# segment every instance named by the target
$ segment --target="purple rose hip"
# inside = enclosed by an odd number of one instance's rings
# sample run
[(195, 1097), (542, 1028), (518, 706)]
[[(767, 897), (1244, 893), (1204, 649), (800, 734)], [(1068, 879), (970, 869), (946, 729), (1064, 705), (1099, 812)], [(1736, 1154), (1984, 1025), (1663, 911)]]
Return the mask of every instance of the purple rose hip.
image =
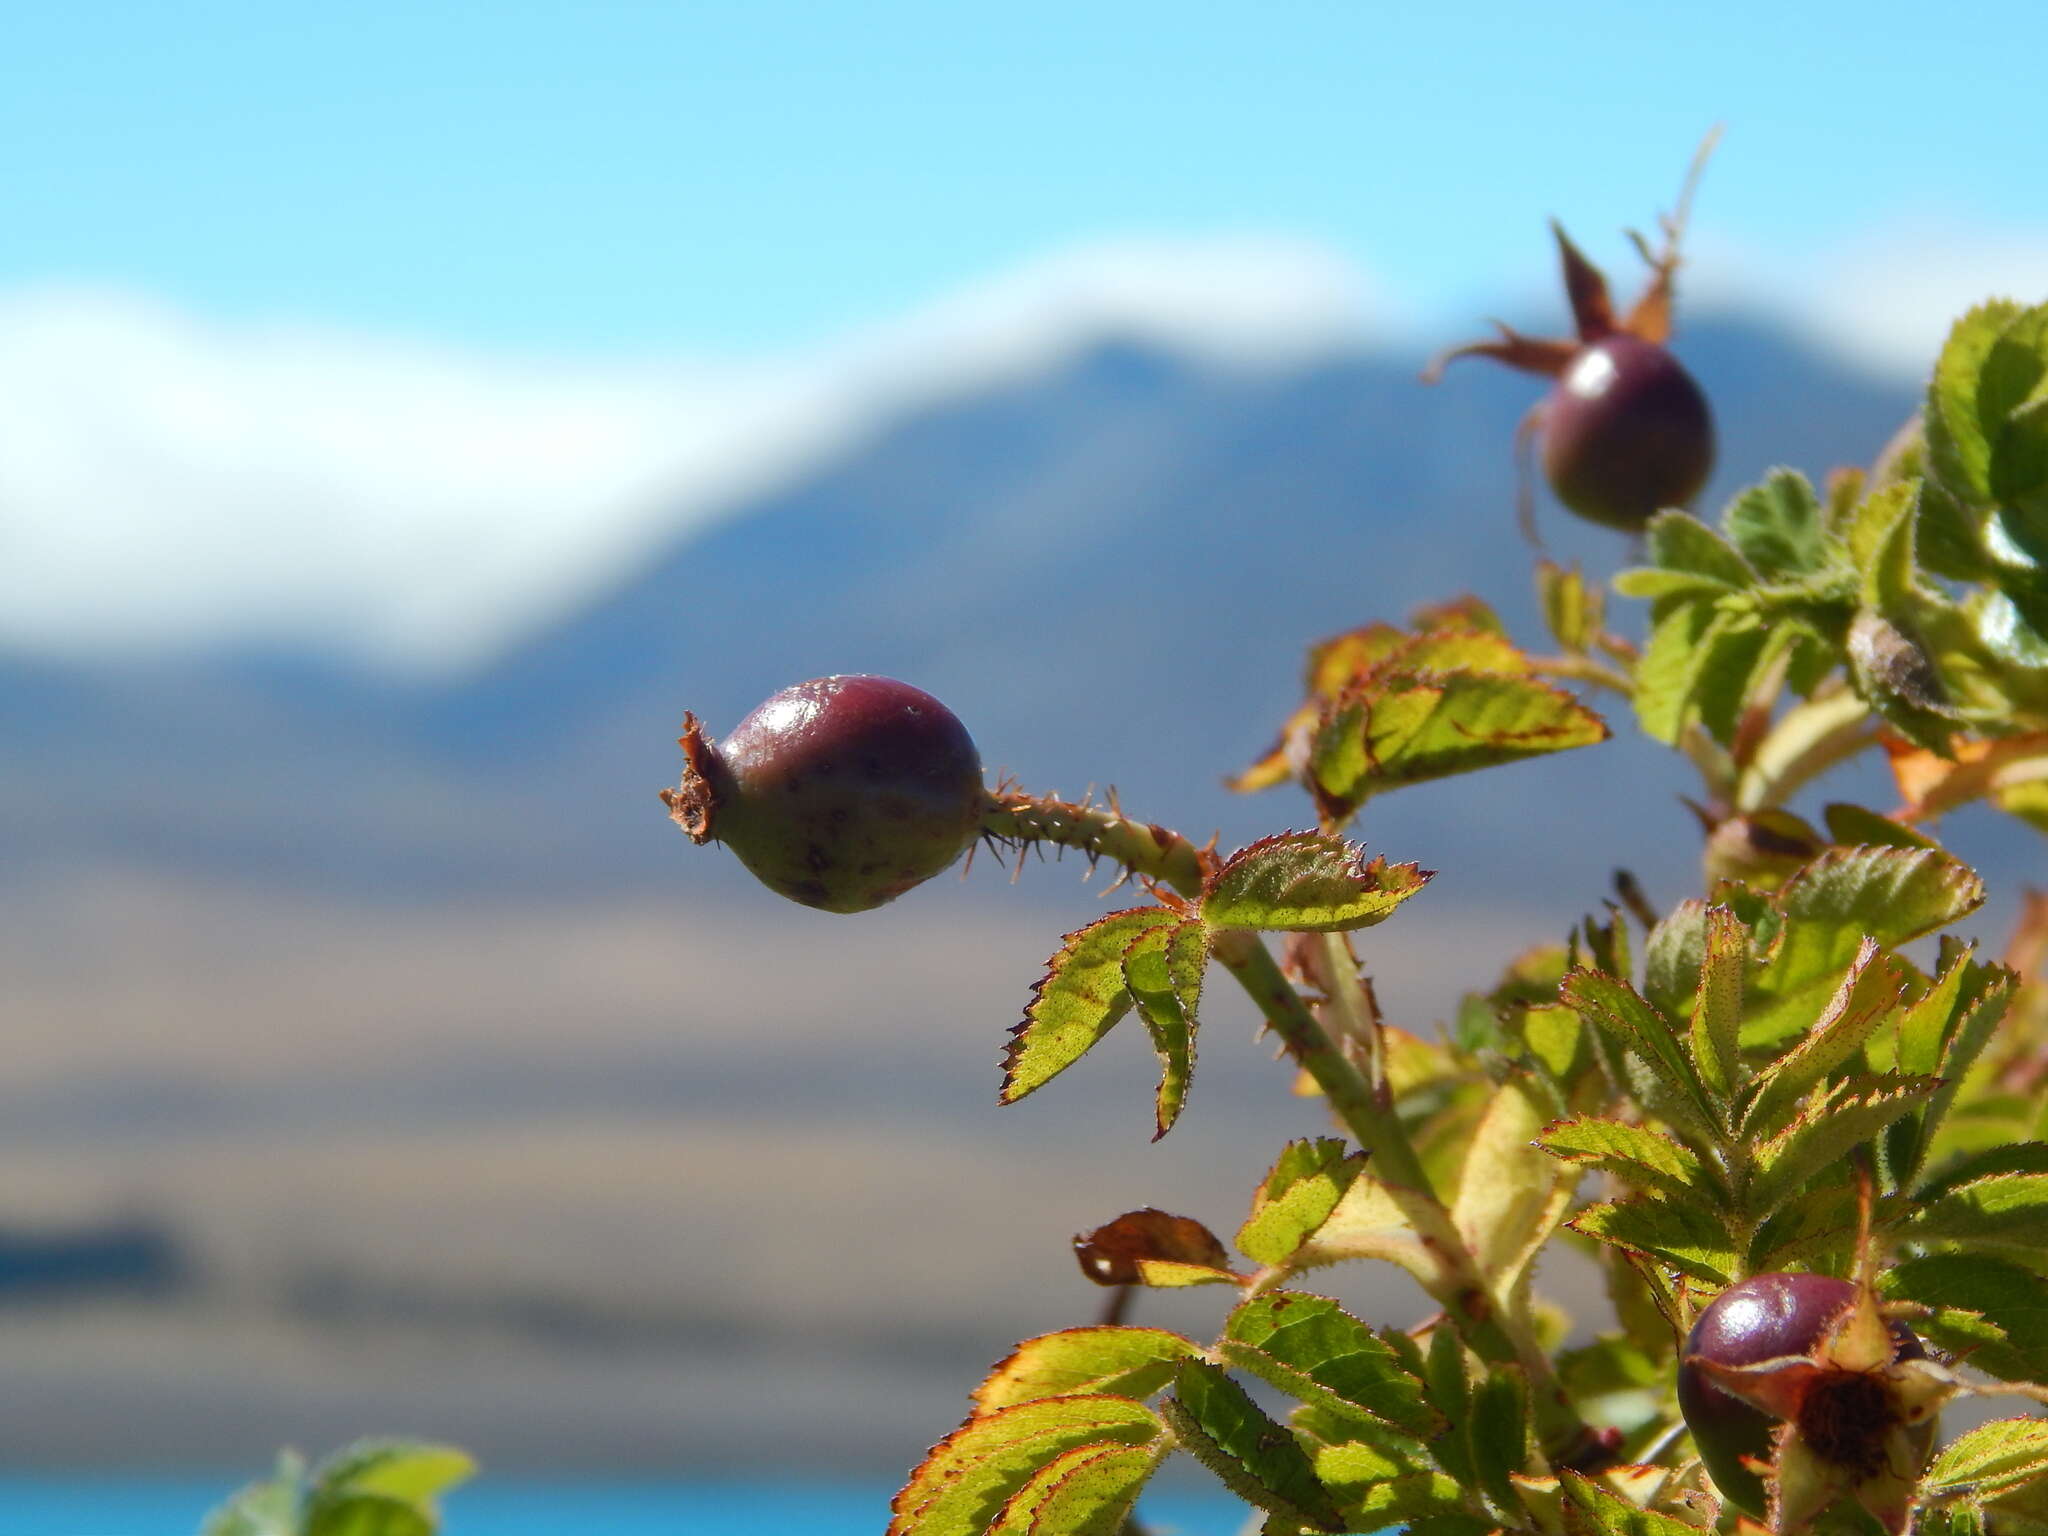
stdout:
[(800, 683), (772, 695), (715, 744), (689, 715), (681, 741), (687, 761), (681, 785), (661, 793), (673, 819), (695, 842), (722, 841), (768, 888), (803, 904), (837, 913), (878, 908), (954, 863), (976, 838), (986, 797), (977, 750), (960, 721), (938, 700), (909, 684), (878, 676), (831, 676)]

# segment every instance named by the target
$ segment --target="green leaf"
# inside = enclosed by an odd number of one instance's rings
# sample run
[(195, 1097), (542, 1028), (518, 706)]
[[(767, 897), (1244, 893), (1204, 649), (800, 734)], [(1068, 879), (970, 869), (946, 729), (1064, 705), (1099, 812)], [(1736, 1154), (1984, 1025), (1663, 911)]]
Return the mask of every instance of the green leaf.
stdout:
[[(1370, 1487), (1416, 1469), (1412, 1464), (1389, 1453), (1382, 1447), (1356, 1440), (1342, 1440), (1317, 1446), (1312, 1456), (1317, 1475), (1340, 1504), (1348, 1505), (1365, 1494)], [(1339, 1418), (1331, 1427), (1338, 1430), (1350, 1422)], [(1297, 1429), (1302, 1416), (1297, 1415)]]
[(1668, 1136), (1647, 1127), (1607, 1119), (1584, 1117), (1557, 1121), (1542, 1130), (1538, 1143), (1554, 1156), (1576, 1166), (1608, 1172), (1641, 1191), (1714, 1209), (1727, 1200), (1717, 1175), (1690, 1150)]
[(1976, 1249), (1993, 1249), (2031, 1255), (2048, 1254), (2048, 1173), (2012, 1173), (1987, 1176), (1959, 1186), (1920, 1208), (1901, 1230), (1916, 1240), (1936, 1239), (1964, 1242)]
[(1847, 802), (1835, 802), (1826, 806), (1823, 812), (1831, 843), (1844, 846), (1887, 846), (1905, 849), (1939, 849), (1939, 843), (1918, 830), (1868, 809)]
[(1533, 1143), (1553, 1114), (1552, 1100), (1538, 1093), (1527, 1073), (1511, 1075), (1496, 1088), (1469, 1140), (1451, 1210), (1452, 1219), (1478, 1264), (1504, 1295), (1512, 1290), (1521, 1273), (1553, 1231), (1569, 1198), (1571, 1178)]
[(1329, 1217), (1366, 1164), (1366, 1153), (1350, 1151), (1340, 1138), (1290, 1141), (1253, 1197), (1251, 1213), (1236, 1235), (1238, 1250), (1262, 1265), (1284, 1264)]
[(2040, 510), (2036, 499), (2048, 485), (2048, 388), (2048, 304), (2025, 311), (2003, 328), (1991, 347), (1980, 375), (1977, 402), (1980, 422), (1990, 443), (1988, 475), (1993, 501), (2029, 512)]
[(1689, 708), (1706, 651), (1709, 632), (1721, 617), (1710, 602), (1695, 601), (1676, 606), (1656, 620), (1637, 667), (1634, 703), (1641, 729), (1653, 739), (1671, 745), (1677, 742), (1689, 718)]
[(1565, 690), (1534, 677), (1464, 671), (1426, 674), (1414, 681), (1391, 680), (1376, 689), (1353, 713), (1332, 716), (1319, 731), (1314, 749), (1316, 781), (1326, 794), (1353, 803), (1398, 786), (1447, 777), (1606, 740), (1608, 731), (1602, 719)]
[(1706, 953), (1706, 903), (1695, 898), (1682, 901), (1649, 932), (1645, 948), (1644, 997), (1663, 1015), (1674, 1018), (1691, 1013)]
[(1007, 1501), (996, 1521), (988, 1529), (988, 1536), (1123, 1536), (1137, 1496), (1162, 1459), (1163, 1448), (1092, 1444), (1073, 1447), (1042, 1467)]
[(1471, 1486), (1479, 1481), (1468, 1432), (1473, 1384), (1466, 1351), (1455, 1327), (1439, 1326), (1431, 1329), (1424, 1369), (1428, 1401), (1447, 1421), (1445, 1432), (1431, 1437), (1429, 1447), (1439, 1465), (1462, 1485)]
[(1604, 630), (1605, 593), (1599, 585), (1588, 581), (1576, 567), (1566, 569), (1545, 558), (1537, 564), (1538, 599), (1549, 631), (1564, 652), (1581, 655), (1599, 640)]
[(1915, 1169), (1954, 1105), (1967, 1074), (1991, 1038), (2008, 1005), (2019, 978), (2003, 966), (1979, 966), (1969, 962), (1966, 955), (1955, 961), (1964, 971), (1963, 984), (1952, 1012), (1939, 1070), (1945, 1082), (1931, 1102), (1923, 1118)]
[(1953, 327), (1936, 364), (1930, 384), (1925, 415), (1929, 467), (1951, 493), (1968, 502), (1983, 505), (1995, 500), (1991, 480), (1993, 439), (1980, 408), (1979, 394), (1982, 374), (2000, 334), (2022, 313), (2020, 306), (2008, 300), (1996, 300), (1970, 310)]
[(386, 1439), (367, 1439), (350, 1444), (323, 1461), (312, 1473), (311, 1490), (314, 1497), (343, 1492), (381, 1495), (424, 1506), (475, 1475), (476, 1463), (463, 1451), (446, 1445)]
[(1744, 1044), (1771, 1044), (1805, 1029), (1857, 955), (1866, 934), (1888, 949), (1955, 923), (1982, 904), (1985, 885), (1972, 869), (1940, 849), (1830, 848), (1788, 881), (1775, 900), (1783, 922), (1775, 953), (1749, 986)]
[(1163, 1407), (1180, 1445), (1222, 1479), (1231, 1490), (1249, 1502), (1292, 1521), (1324, 1531), (1341, 1531), (1346, 1524), (1316, 1475), (1307, 1454), (1289, 1430), (1268, 1418), (1224, 1371), (1203, 1361), (1191, 1360), (1181, 1364), (1173, 1393)]
[(995, 1367), (972, 1396), (977, 1411), (982, 1414), (1045, 1397), (1100, 1394), (1143, 1400), (1170, 1382), (1178, 1361), (1202, 1353), (1198, 1344), (1174, 1332), (1153, 1328), (1103, 1326), (1066, 1329), (1027, 1340)]
[(1715, 740), (1725, 746), (1732, 743), (1758, 675), (1792, 638), (1790, 630), (1768, 628), (1753, 614), (1731, 614), (1711, 628), (1700, 658), (1690, 697), (1701, 724)]
[(1963, 1081), (2003, 1013), (2013, 976), (2002, 967), (1974, 964), (1971, 946), (1943, 954), (1945, 964), (1933, 985), (1905, 1011), (1898, 1028), (1897, 1065), (1901, 1071), (1941, 1075), (1946, 1080), (1923, 1115), (1894, 1129), (1887, 1140), (1887, 1159), (1896, 1179), (1905, 1184), (1918, 1174), (1935, 1134), (1952, 1106)]
[(1736, 1271), (1736, 1251), (1723, 1225), (1697, 1208), (1643, 1197), (1592, 1205), (1567, 1223), (1576, 1231), (1623, 1249), (1657, 1259), (1693, 1277), (1717, 1285), (1728, 1285)]
[(1183, 918), (1169, 907), (1154, 906), (1111, 913), (1065, 936), (1044, 977), (1037, 984), (1022, 1023), (1012, 1029), (1004, 1060), (1004, 1078), (998, 1102), (1014, 1103), (1081, 1059), (1129, 1009), (1133, 1001), (1124, 981), (1123, 954), (1133, 940), (1150, 927), (1177, 925)]
[(273, 1476), (244, 1486), (206, 1517), (199, 1536), (299, 1536), (303, 1500), (304, 1464), (296, 1453), (288, 1451), (280, 1453)]
[(1877, 940), (1865, 938), (1816, 1022), (1796, 1046), (1761, 1071), (1741, 1127), (1745, 1139), (1774, 1134), (1789, 1121), (1799, 1100), (1837, 1068), (1850, 1061), (1878, 1028), (1893, 1016), (1903, 998), (1907, 978), (1903, 963), (1879, 952)]
[(1074, 1447), (1095, 1443), (1145, 1447), (1160, 1439), (1164, 1427), (1159, 1417), (1141, 1403), (1105, 1394), (1042, 1398), (973, 1417), (931, 1449), (893, 1501), (887, 1536), (983, 1536), (1005, 1505), (1040, 1469)]
[(1939, 1078), (1886, 1075), (1857, 1077), (1842, 1085), (1827, 1101), (1802, 1114), (1755, 1149), (1757, 1171), (1749, 1187), (1747, 1204), (1752, 1217), (1767, 1214), (1795, 1194), (1815, 1174), (1846, 1159), (1851, 1150), (1878, 1137), (1889, 1126), (1931, 1097), (1940, 1085)]
[(1923, 1487), (1935, 1495), (1989, 1495), (2048, 1472), (2048, 1419), (2028, 1417), (1993, 1421), (1965, 1433), (1940, 1451), (1926, 1472)]
[(1271, 1291), (1244, 1302), (1230, 1316), (1220, 1351), (1226, 1360), (1301, 1400), (1348, 1416), (1363, 1416), (1417, 1437), (1429, 1436), (1442, 1422), (1424, 1401), (1422, 1383), (1403, 1366), (1392, 1347), (1332, 1300), (1303, 1292)]
[(1503, 1366), (1478, 1385), (1471, 1399), (1467, 1427), (1472, 1456), (1482, 1490), (1502, 1509), (1513, 1510), (1520, 1504), (1509, 1475), (1523, 1470), (1529, 1455), (1526, 1392), (1522, 1379), (1514, 1367)]
[(1145, 1023), (1161, 1065), (1161, 1080), (1156, 1096), (1155, 1141), (1172, 1127), (1184, 1104), (1193, 1066), (1197, 1012), (1208, 953), (1208, 931), (1202, 922), (1190, 920), (1169, 925), (1154, 924), (1137, 933), (1122, 954), (1123, 981)]
[(1621, 979), (1598, 972), (1578, 970), (1568, 974), (1560, 988), (1560, 1000), (1574, 1008), (1585, 1022), (1607, 1034), (1648, 1066), (1665, 1092), (1665, 1111), (1703, 1135), (1719, 1134), (1720, 1122), (1669, 1021)]
[(1690, 1037), (1692, 1060), (1708, 1092), (1724, 1102), (1730, 1099), (1745, 1079), (1739, 1039), (1745, 967), (1748, 959), (1748, 935), (1733, 911), (1720, 905), (1705, 911), (1699, 986), (1692, 1011)]
[(1412, 864), (1390, 866), (1379, 856), (1367, 863), (1362, 847), (1323, 832), (1288, 832), (1260, 840), (1238, 851), (1211, 877), (1202, 899), (1202, 917), (1211, 927), (1314, 932), (1349, 931), (1380, 923), (1432, 877)]
[(2003, 1332), (2004, 1341), (1981, 1344), (1969, 1355), (1969, 1365), (2004, 1379), (2039, 1380), (2048, 1376), (2048, 1281), (2032, 1269), (1991, 1255), (1970, 1252), (1932, 1254), (1907, 1258), (1887, 1266), (1878, 1281), (1886, 1295), (1942, 1309), (1965, 1309), (1980, 1315)]
[(1656, 513), (1647, 526), (1648, 553), (1656, 567), (1698, 575), (1733, 592), (1754, 584), (1756, 574), (1740, 552), (1707, 525), (1683, 511), (1667, 510)]
[(1367, 1488), (1355, 1501), (1347, 1501), (1347, 1530), (1363, 1532), (1390, 1531), (1398, 1527), (1412, 1536), (1482, 1536), (1500, 1526), (1497, 1520), (1473, 1515), (1460, 1483), (1441, 1472), (1421, 1471), (1403, 1474)]
[(309, 1508), (304, 1526), (304, 1536), (434, 1536), (438, 1521), (413, 1502), (381, 1494), (349, 1492), (315, 1500)]
[(2024, 1141), (2009, 1144), (1985, 1147), (1952, 1158), (1913, 1194), (1920, 1203), (1928, 1202), (1953, 1189), (1987, 1175), (1999, 1173), (2048, 1173), (2048, 1142)]
[(1613, 590), (1621, 596), (1656, 603), (1669, 599), (1712, 599), (1726, 594), (1730, 589), (1726, 584), (1713, 578), (1686, 571), (1651, 567), (1635, 567), (1618, 572), (1612, 580)]
[(1565, 1526), (1568, 1533), (1603, 1533), (1607, 1536), (1697, 1536), (1697, 1528), (1668, 1515), (1640, 1507), (1580, 1473), (1564, 1469), (1559, 1475), (1565, 1502)]
[(1746, 561), (1768, 580), (1802, 577), (1822, 569), (1827, 557), (1824, 517), (1810, 482), (1797, 471), (1782, 468), (1771, 471), (1764, 481), (1740, 493), (1723, 513), (1723, 524), (1730, 540)]

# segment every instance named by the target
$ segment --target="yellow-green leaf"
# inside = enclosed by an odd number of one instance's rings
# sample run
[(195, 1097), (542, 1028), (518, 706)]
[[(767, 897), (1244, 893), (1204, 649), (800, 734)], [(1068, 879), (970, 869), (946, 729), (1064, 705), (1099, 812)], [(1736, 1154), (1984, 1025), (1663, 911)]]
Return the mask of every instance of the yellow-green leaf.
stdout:
[(2048, 1472), (2048, 1419), (2029, 1417), (1997, 1420), (1962, 1434), (1935, 1457), (1924, 1478), (1930, 1492), (1952, 1495), (1968, 1493), (1991, 1494)]
[(893, 1501), (887, 1536), (983, 1536), (1010, 1498), (1043, 1466), (1075, 1447), (1094, 1443), (1144, 1447), (1162, 1438), (1162, 1420), (1141, 1402), (1109, 1395), (1079, 1395), (1037, 1399), (971, 1418), (931, 1450)]
[(1250, 1216), (1237, 1232), (1237, 1248), (1262, 1266), (1284, 1263), (1327, 1220), (1364, 1167), (1367, 1155), (1350, 1149), (1337, 1137), (1290, 1141), (1254, 1195)]
[(1408, 864), (1389, 866), (1382, 857), (1366, 861), (1362, 847), (1322, 832), (1289, 832), (1263, 839), (1238, 851), (1212, 876), (1202, 902), (1202, 918), (1212, 927), (1315, 932), (1346, 931), (1378, 924), (1430, 879), (1432, 873)]
[(1302, 1292), (1270, 1291), (1245, 1301), (1230, 1315), (1221, 1349), (1225, 1359), (1296, 1397), (1346, 1415), (1368, 1417), (1411, 1435), (1428, 1436), (1442, 1423), (1438, 1415), (1424, 1402), (1422, 1382), (1404, 1367), (1391, 1347), (1331, 1299)]
[(1027, 1340), (996, 1366), (972, 1395), (977, 1411), (985, 1413), (1045, 1397), (1104, 1394), (1143, 1400), (1170, 1382), (1178, 1360), (1200, 1354), (1200, 1346), (1179, 1334), (1156, 1328), (1105, 1326), (1067, 1329)]
[(1300, 1443), (1289, 1430), (1271, 1420), (1223, 1370), (1204, 1361), (1190, 1359), (1180, 1366), (1173, 1392), (1162, 1407), (1180, 1445), (1222, 1479), (1240, 1497), (1287, 1520), (1324, 1531), (1342, 1531), (1345, 1525)]
[(1672, 1199), (1715, 1207), (1726, 1201), (1718, 1178), (1691, 1150), (1664, 1134), (1644, 1126), (1591, 1117), (1560, 1120), (1544, 1128), (1537, 1141), (1547, 1152), (1576, 1166), (1604, 1170), (1645, 1192), (1658, 1193)]
[(1015, 1027), (1006, 1050), (1000, 1103), (1012, 1103), (1044, 1084), (1086, 1054), (1129, 1009), (1133, 1001), (1124, 979), (1123, 955), (1133, 940), (1150, 927), (1178, 924), (1182, 916), (1168, 907), (1154, 906), (1111, 913), (1065, 936), (1044, 977), (1037, 984), (1022, 1023)]
[(1737, 1269), (1735, 1248), (1724, 1226), (1698, 1208), (1644, 1197), (1592, 1205), (1568, 1223), (1575, 1230), (1626, 1250), (1655, 1258), (1694, 1277), (1719, 1286), (1729, 1283)]
[(1208, 953), (1208, 930), (1202, 922), (1193, 919), (1172, 924), (1153, 924), (1140, 931), (1123, 951), (1122, 966), (1125, 985), (1145, 1023), (1161, 1066), (1161, 1080), (1156, 1096), (1155, 1141), (1171, 1128), (1183, 1107), (1193, 1068), (1198, 1005)]
[(1494, 1091), (1468, 1143), (1452, 1208), (1452, 1219), (1478, 1263), (1503, 1295), (1512, 1291), (1522, 1269), (1551, 1234), (1562, 1214), (1575, 1178), (1533, 1144), (1552, 1116), (1551, 1101), (1533, 1087), (1527, 1073), (1508, 1077)]
[(1161, 1460), (1164, 1446), (1127, 1446), (1112, 1444), (1086, 1444), (1070, 1449), (1043, 1466), (1007, 1501), (986, 1536), (1122, 1536), (1138, 1494)]

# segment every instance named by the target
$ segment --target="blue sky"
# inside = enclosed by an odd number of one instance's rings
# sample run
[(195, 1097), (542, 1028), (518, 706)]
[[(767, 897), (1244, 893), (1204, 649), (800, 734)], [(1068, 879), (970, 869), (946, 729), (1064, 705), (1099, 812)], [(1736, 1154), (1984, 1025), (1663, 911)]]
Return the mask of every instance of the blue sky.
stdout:
[(2048, 13), (2036, 0), (1978, 5), (1944, 28), (1924, 8), (1872, 3), (1666, 5), (1082, 4), (443, 4), (374, 0), (338, 7), (195, 3), (10, 7), (0, 83), (0, 644), (65, 651), (265, 640), (369, 652), (404, 666), (457, 667), (600, 586), (685, 525), (824, 455), (887, 413), (1046, 359), (1091, 325), (1114, 323), (1249, 346), (1380, 337), (1418, 348), (1470, 336), (1483, 315), (1562, 321), (1545, 220), (1555, 212), (1631, 287), (1635, 263), (1618, 232), (1667, 206), (1703, 130), (1728, 125), (1698, 202), (1684, 302), (1760, 308), (1879, 369), (1922, 368), (1950, 315), (1989, 292), (2048, 292), (2048, 134), (2039, 117)]
[(368, 0), (344, 7), (221, 4), (13, 7), (0, 72), (0, 284), (86, 278), (140, 288), (214, 316), (312, 316), (487, 346), (623, 353), (793, 345), (895, 313), (946, 287), (1047, 250), (1112, 233), (1276, 231), (1326, 242), (1361, 264), (1399, 304), (1438, 308), (1497, 294), (1547, 261), (1541, 220), (1555, 210), (1618, 260), (1614, 231), (1668, 201), (1689, 148), (1710, 121), (1731, 127), (1700, 207), (1712, 239), (1796, 263), (1877, 224), (2041, 225), (2041, 76), (2048, 17), (2037, 3), (1980, 4), (1946, 28), (1923, 6), (1848, 3), (1672, 5), (930, 4), (426, 4)]

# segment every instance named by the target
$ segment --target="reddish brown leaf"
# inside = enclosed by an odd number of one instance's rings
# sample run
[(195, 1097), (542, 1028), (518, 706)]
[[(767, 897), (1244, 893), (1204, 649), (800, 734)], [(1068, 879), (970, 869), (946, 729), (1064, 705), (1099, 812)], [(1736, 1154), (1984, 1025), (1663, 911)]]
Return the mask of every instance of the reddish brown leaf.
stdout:
[(1228, 1270), (1230, 1257), (1220, 1240), (1201, 1223), (1149, 1207), (1128, 1213), (1074, 1240), (1075, 1255), (1085, 1276), (1104, 1286), (1140, 1283), (1140, 1261), (1154, 1260)]

